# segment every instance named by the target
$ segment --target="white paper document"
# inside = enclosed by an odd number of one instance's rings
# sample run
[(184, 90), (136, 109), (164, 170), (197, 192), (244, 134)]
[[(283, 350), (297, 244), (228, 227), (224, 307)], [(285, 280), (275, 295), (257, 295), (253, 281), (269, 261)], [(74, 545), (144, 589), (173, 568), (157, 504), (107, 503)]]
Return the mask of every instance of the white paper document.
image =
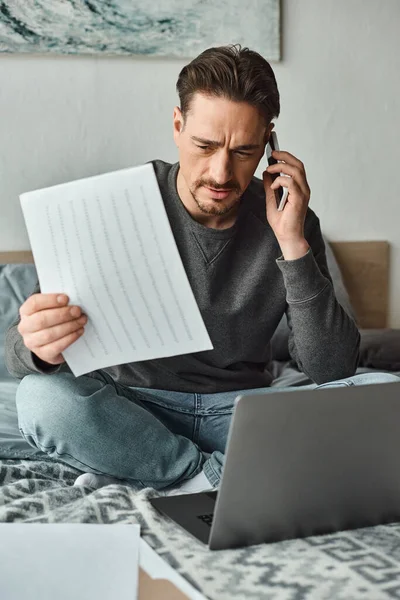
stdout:
[(135, 600), (138, 596), (138, 576), (140, 529), (139, 525), (64, 524), (4, 523), (0, 525), (0, 598), (6, 600)]
[(42, 293), (65, 293), (70, 297), (70, 304), (79, 305), (88, 317), (84, 335), (62, 354), (75, 376), (108, 366), (208, 350), (213, 348), (188, 280), (173, 236), (152, 164), (147, 164), (26, 193), (19, 196), (37, 270)]

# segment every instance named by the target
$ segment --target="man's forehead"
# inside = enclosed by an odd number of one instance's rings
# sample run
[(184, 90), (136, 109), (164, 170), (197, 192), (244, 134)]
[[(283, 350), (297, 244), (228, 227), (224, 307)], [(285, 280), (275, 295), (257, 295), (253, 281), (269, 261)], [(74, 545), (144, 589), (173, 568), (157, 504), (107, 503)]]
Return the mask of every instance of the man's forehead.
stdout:
[(265, 133), (267, 126), (263, 117), (256, 108), (244, 102), (236, 102), (225, 98), (213, 97), (207, 97), (201, 94), (196, 94), (185, 117), (188, 133), (192, 136), (206, 140), (220, 141), (226, 134), (238, 137), (241, 144), (254, 144), (259, 143), (259, 138)]

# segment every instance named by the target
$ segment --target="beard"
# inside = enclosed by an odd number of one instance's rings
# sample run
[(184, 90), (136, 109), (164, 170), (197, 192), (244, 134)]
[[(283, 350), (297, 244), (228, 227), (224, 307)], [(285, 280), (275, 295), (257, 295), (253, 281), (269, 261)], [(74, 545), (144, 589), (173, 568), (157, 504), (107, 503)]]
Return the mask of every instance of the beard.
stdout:
[[(227, 214), (234, 208), (235, 208), (240, 201), (241, 197), (241, 189), (238, 183), (233, 181), (228, 182), (227, 184), (221, 185), (211, 181), (197, 180), (189, 190), (198, 208), (205, 214), (217, 216), (222, 216)], [(231, 190), (235, 192), (235, 196), (227, 204), (223, 204), (224, 200), (213, 199), (213, 204), (210, 205), (210, 201), (207, 202), (200, 199), (197, 193), (202, 187), (208, 187), (217, 190)]]

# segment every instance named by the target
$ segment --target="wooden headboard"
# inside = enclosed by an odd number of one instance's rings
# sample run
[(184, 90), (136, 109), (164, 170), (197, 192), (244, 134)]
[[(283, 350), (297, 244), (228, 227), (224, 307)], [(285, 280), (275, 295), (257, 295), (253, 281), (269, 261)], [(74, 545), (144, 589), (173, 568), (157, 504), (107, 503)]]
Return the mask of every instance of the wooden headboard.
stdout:
[(340, 268), (345, 286), (349, 294), (350, 300), (356, 315), (358, 326), (362, 328), (380, 329), (388, 327), (389, 317), (389, 285), (390, 263), (390, 244), (385, 241), (361, 242), (329, 242)]
[[(388, 242), (382, 241), (363, 241), (361, 242), (329, 242), (342, 272), (344, 282), (356, 314), (358, 324), (360, 328), (368, 328), (375, 329), (388, 327), (389, 285), (390, 257), (390, 247)], [(13, 263), (33, 263), (33, 258), (30, 251), (18, 251), (16, 252), (0, 252), (0, 264)]]

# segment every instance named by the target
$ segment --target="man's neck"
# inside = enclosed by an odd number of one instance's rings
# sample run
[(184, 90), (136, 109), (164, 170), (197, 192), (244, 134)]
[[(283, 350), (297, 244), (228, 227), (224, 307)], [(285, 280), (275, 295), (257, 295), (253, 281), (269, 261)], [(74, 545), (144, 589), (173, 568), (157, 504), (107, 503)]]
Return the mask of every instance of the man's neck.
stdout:
[(207, 214), (200, 210), (184, 181), (179, 170), (177, 177), (177, 189), (178, 195), (185, 208), (192, 218), (204, 226), (215, 229), (226, 229), (232, 227), (236, 221), (239, 208), (239, 203), (236, 204), (229, 213), (222, 215)]

